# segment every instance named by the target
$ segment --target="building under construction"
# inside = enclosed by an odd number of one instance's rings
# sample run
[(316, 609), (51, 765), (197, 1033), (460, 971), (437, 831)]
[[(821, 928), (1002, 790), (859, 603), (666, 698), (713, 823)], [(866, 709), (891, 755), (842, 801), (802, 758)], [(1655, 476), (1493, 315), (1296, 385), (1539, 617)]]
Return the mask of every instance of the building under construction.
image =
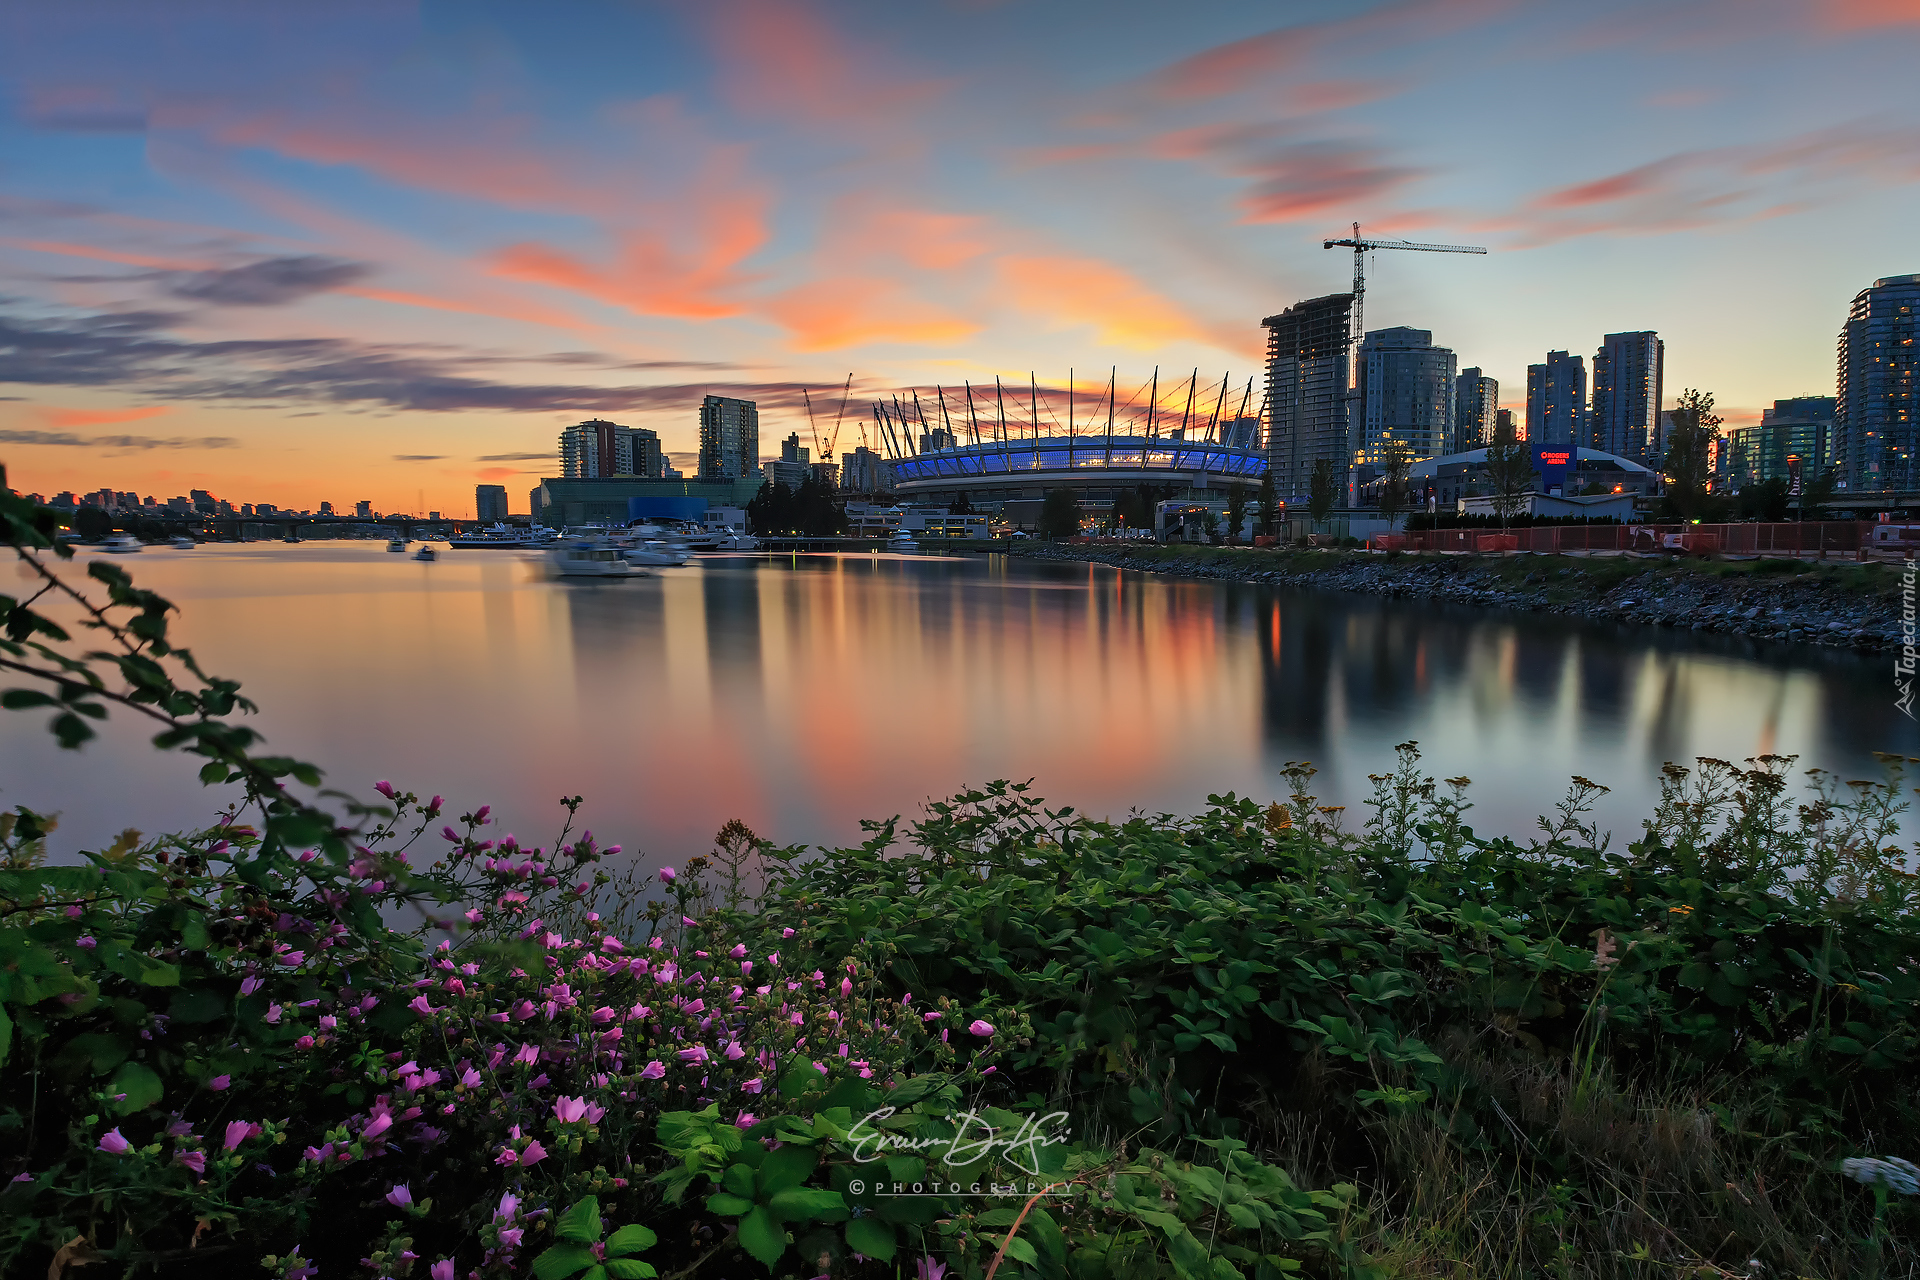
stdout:
[(1351, 329), (1354, 294), (1344, 293), (1306, 300), (1261, 321), (1268, 332), (1267, 371), (1267, 457), (1281, 501), (1305, 504), (1315, 462), (1323, 458), (1332, 462), (1337, 489), (1344, 498), (1353, 452), (1349, 419)]
[(1188, 378), (1163, 383), (1157, 372), (1122, 396), (1116, 374), (1096, 385), (1041, 386), (1031, 377), (1026, 387), (1007, 385), (915, 388), (873, 403), (873, 419), (900, 496), (952, 501), (962, 496), (974, 507), (996, 508), (1012, 502), (1041, 500), (1051, 489), (1071, 489), (1083, 505), (1099, 508), (1146, 484), (1164, 499), (1195, 491), (1226, 490), (1234, 484), (1259, 485), (1268, 465), (1257, 428), (1264, 411), (1252, 409), (1253, 381), (1234, 387), (1229, 374), (1202, 386), (1196, 369)]

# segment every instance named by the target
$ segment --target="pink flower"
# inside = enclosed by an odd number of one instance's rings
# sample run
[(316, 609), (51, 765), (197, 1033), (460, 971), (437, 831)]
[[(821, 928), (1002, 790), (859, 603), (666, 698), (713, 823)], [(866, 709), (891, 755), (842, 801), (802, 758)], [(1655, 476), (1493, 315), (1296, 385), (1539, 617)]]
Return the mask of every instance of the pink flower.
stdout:
[(510, 1192), (505, 1192), (502, 1196), (496, 1210), (495, 1221), (511, 1220), (515, 1217), (520, 1200)]
[(746, 954), (746, 948), (744, 944), (736, 944), (728, 953), (729, 957), (736, 960), (743, 958)]
[(786, 927), (782, 929), (782, 938), (790, 938), (794, 936), (796, 931), (790, 927)]
[(524, 1232), (523, 1228), (513, 1227), (500, 1230), (499, 1235), (500, 1244), (504, 1247), (509, 1249), (517, 1247), (521, 1244)]
[(753, 962), (749, 960), (740, 962), (740, 971), (743, 977), (750, 976), (753, 968)]
[(132, 1144), (124, 1137), (116, 1127), (101, 1137), (96, 1149), (108, 1154), (119, 1155), (129, 1150)]
[(741, 1111), (734, 1122), (736, 1127), (743, 1129), (751, 1128), (757, 1121), (757, 1117), (751, 1112)]
[(995, 1033), (995, 1028), (989, 1023), (983, 1020), (975, 1020), (968, 1028), (969, 1033), (981, 1037), (992, 1037)]
[(480, 809), (475, 812), (473, 816), (473, 820), (476, 825), (486, 825), (488, 822), (488, 816), (490, 812), (490, 806), (483, 805)]
[(409, 1184), (399, 1184), (390, 1189), (384, 1198), (392, 1206), (404, 1209), (409, 1207), (413, 1204)]
[(696, 1045), (690, 1048), (679, 1051), (678, 1056), (681, 1060), (689, 1062), (706, 1062), (710, 1056), (704, 1045)]
[(666, 1073), (663, 1063), (657, 1059), (648, 1063), (640, 1073), (640, 1079), (657, 1080), (663, 1078)]
[(947, 1270), (946, 1265), (936, 1261), (930, 1256), (924, 1256), (915, 1263), (915, 1280), (942, 1280)]
[(513, 1057), (513, 1062), (529, 1065), (536, 1063), (539, 1057), (539, 1050), (537, 1045), (530, 1042), (521, 1046), (519, 1050)]
[(520, 1155), (520, 1165), (525, 1166), (535, 1164), (547, 1157), (547, 1152), (536, 1138), (532, 1140)]
[(395, 795), (394, 789), (388, 780), (379, 780), (374, 785), (374, 789), (382, 795), (389, 799), (393, 799)]
[(561, 1096), (553, 1104), (553, 1115), (564, 1124), (581, 1120), (586, 1116), (588, 1105), (583, 1098)]
[(382, 1113), (372, 1117), (364, 1127), (361, 1133), (362, 1139), (371, 1139), (377, 1137), (387, 1131), (393, 1124), (392, 1116), (386, 1113)]
[(661, 867), (658, 874), (663, 883), (671, 884), (675, 878), (676, 874), (675, 870), (671, 867)]
[(751, 1094), (757, 1095), (761, 1093), (764, 1087), (763, 1079), (759, 1078), (755, 1078), (747, 1081), (741, 1087), (742, 1091)]
[(206, 1160), (205, 1152), (197, 1150), (175, 1153), (175, 1162), (188, 1168), (197, 1175), (204, 1175)]
[(250, 976), (243, 979), (240, 985), (240, 992), (242, 996), (250, 996), (263, 985), (261, 980), (257, 977)]
[(853, 988), (851, 980), (847, 978), (843, 978), (840, 987), (840, 992), (843, 998), (851, 995)]
[(623, 1028), (615, 1026), (603, 1031), (597, 1038), (597, 1042), (603, 1047), (610, 1047), (621, 1039), (624, 1034)]
[(271, 1025), (277, 1025), (281, 1018), (283, 1011), (279, 1004), (275, 1003), (270, 1005), (264, 1017), (264, 1021)]
[(769, 954), (767, 958), (769, 964), (777, 967), (780, 963), (780, 953), (776, 951)]
[(225, 1129), (223, 1144), (224, 1149), (231, 1151), (245, 1141), (261, 1132), (261, 1127), (257, 1124), (237, 1120), (228, 1123)]
[(455, 1280), (456, 1274), (454, 1259), (449, 1258), (434, 1262), (429, 1271), (430, 1280)]
[(96, 939), (89, 935), (83, 935), (76, 939), (76, 945), (83, 949), (92, 950), (97, 947), (97, 943)]
[(227, 1089), (231, 1083), (231, 1077), (227, 1074), (222, 1074), (214, 1077), (207, 1081), (206, 1086), (210, 1091), (221, 1091)]
[(423, 1016), (429, 1016), (444, 1010), (431, 1006), (426, 996), (422, 994), (410, 1001), (408, 1007)]
[(725, 1049), (725, 1056), (730, 1060), (738, 1060), (745, 1056), (745, 1051), (737, 1040), (728, 1043)]

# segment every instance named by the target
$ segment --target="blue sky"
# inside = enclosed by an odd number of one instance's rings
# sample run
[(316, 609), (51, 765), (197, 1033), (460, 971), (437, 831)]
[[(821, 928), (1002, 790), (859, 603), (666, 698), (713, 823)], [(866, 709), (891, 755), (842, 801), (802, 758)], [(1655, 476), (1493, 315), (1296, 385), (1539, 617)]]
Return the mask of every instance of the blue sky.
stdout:
[(1920, 271), (1919, 0), (1756, 0), (1604, 5), (1476, 0), (1192, 6), (1018, 3), (396, 4), (146, 5), (0, 3), (0, 397), (0, 455), (17, 487), (215, 492), (298, 507), (370, 497), (382, 509), (469, 509), (475, 481), (506, 482), (519, 511), (563, 424), (593, 413), (660, 430), (670, 451), (691, 453), (697, 400), (708, 390), (762, 401), (764, 450), (804, 423), (798, 392), (856, 382), (852, 418), (879, 392), (968, 378), (1122, 383), (1257, 373), (1263, 314), (1347, 286), (1351, 257), (1319, 246), (1357, 220), (1372, 234), (1488, 246), (1486, 258), (1380, 253), (1369, 275), (1368, 325), (1425, 327), (1520, 400), (1526, 366), (1554, 348), (1590, 355), (1604, 332), (1653, 327), (1668, 341), (1667, 390), (1710, 388), (1737, 423), (1777, 397), (1832, 391), (1834, 338), (1850, 297), (1876, 277)]

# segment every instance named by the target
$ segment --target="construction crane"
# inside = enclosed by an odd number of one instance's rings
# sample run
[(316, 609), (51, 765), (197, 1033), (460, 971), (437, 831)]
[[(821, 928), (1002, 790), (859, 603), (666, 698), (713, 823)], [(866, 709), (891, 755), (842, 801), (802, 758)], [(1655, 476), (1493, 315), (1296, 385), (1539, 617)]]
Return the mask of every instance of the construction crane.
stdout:
[(850, 372), (832, 429), (823, 442), (813, 413), (809, 393), (803, 387), (803, 396), (817, 461), (832, 462), (851, 386), (852, 376)]
[[(1487, 250), (1483, 247), (1417, 243), (1397, 240), (1366, 239), (1361, 237), (1359, 223), (1352, 223), (1352, 238), (1326, 239), (1322, 248), (1350, 247), (1354, 250), (1353, 321), (1349, 344), (1356, 344), (1361, 340), (1364, 330), (1363, 304), (1364, 300), (1364, 256), (1369, 250), (1384, 249), (1455, 253), (1486, 254)], [(1350, 359), (1349, 370), (1355, 369), (1355, 362)]]

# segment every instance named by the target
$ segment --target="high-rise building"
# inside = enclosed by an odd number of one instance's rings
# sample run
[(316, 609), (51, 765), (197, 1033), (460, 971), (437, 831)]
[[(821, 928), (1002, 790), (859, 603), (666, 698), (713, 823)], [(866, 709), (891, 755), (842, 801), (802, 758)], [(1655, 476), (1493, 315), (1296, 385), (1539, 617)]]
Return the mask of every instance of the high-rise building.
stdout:
[(1348, 412), (1349, 352), (1353, 295), (1346, 293), (1305, 300), (1261, 322), (1268, 331), (1267, 370), (1267, 443), (1269, 466), (1279, 498), (1288, 502), (1306, 502), (1316, 461), (1332, 461), (1338, 488), (1344, 492), (1352, 462)]
[(560, 434), (559, 443), (563, 478), (608, 478), (616, 476), (659, 477), (664, 462), (658, 434), (650, 429), (629, 427), (603, 420), (593, 419), (565, 429)]
[(355, 517), (362, 519), (374, 519), (370, 500), (358, 500), (355, 505)]
[(810, 449), (801, 445), (796, 431), (781, 443), (781, 457), (777, 460), (770, 460), (762, 466), (761, 473), (768, 484), (784, 484), (790, 489), (798, 489), (807, 477), (810, 465)]
[(1260, 418), (1253, 414), (1243, 414), (1234, 416), (1222, 416), (1216, 427), (1216, 439), (1221, 443), (1233, 448), (1253, 450), (1259, 447)]
[(731, 478), (739, 479), (754, 475), (759, 469), (759, 428), (756, 402), (709, 395), (703, 399), (700, 411), (700, 450), (699, 473), (703, 479)]
[[(333, 505), (330, 501), (322, 501), (319, 506), (319, 514), (323, 516), (333, 516), (335, 513)], [(171, 507), (175, 501), (185, 501), (179, 500), (169, 499), (169, 506)]]
[(841, 484), (844, 491), (858, 493), (883, 493), (891, 490), (893, 486), (892, 469), (881, 454), (862, 445), (851, 452), (842, 455)]
[(1497, 380), (1484, 375), (1482, 369), (1475, 367), (1462, 370), (1455, 382), (1454, 409), (1454, 436), (1449, 452), (1463, 452), (1483, 447), (1492, 442), (1496, 421), (1499, 388)]
[(477, 520), (487, 524), (504, 522), (508, 515), (508, 505), (507, 492), (504, 486), (492, 484), (476, 485), (475, 511)]
[(1503, 408), (1496, 411), (1494, 418), (1493, 436), (1497, 436), (1504, 431), (1513, 431), (1515, 440), (1524, 441), (1527, 437), (1524, 423), (1516, 424), (1512, 410)]
[(1545, 363), (1528, 366), (1528, 383), (1526, 437), (1535, 443), (1556, 446), (1591, 445), (1586, 433), (1587, 380), (1584, 360), (1565, 351), (1549, 352)]
[(1588, 437), (1580, 443), (1656, 468), (1662, 458), (1665, 442), (1660, 433), (1660, 416), (1662, 403), (1664, 344), (1652, 330), (1605, 335), (1594, 360)]
[(954, 433), (942, 427), (934, 427), (919, 433), (919, 450), (921, 454), (954, 448), (957, 442)]
[(1433, 346), (1431, 331), (1399, 327), (1367, 332), (1359, 348), (1360, 371), (1358, 393), (1353, 405), (1356, 480), (1362, 484), (1378, 475), (1387, 450), (1397, 448), (1416, 461), (1450, 452), (1454, 440), (1453, 417), (1457, 357), (1451, 349)]
[(1920, 273), (1882, 278), (1856, 296), (1838, 340), (1837, 412), (1833, 435), (1833, 453), (1849, 493), (1920, 490), (1920, 417), (1916, 417), (1916, 313), (1920, 313)]
[(1806, 485), (1825, 473), (1830, 464), (1831, 437), (1838, 404), (1834, 398), (1817, 396), (1777, 400), (1772, 407), (1764, 410), (1760, 424), (1732, 429), (1726, 433), (1726, 483), (1733, 490), (1775, 479), (1790, 479), (1789, 458), (1798, 459), (1802, 483)]

